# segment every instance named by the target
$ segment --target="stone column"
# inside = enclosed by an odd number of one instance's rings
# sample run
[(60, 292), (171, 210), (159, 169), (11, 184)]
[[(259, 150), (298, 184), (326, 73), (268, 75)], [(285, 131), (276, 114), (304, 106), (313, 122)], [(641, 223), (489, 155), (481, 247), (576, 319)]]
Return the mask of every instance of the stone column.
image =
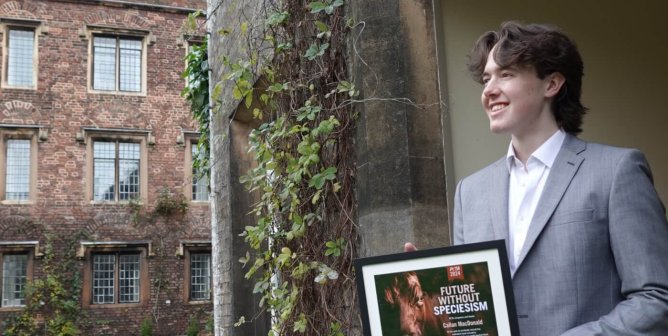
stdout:
[(365, 0), (348, 2), (349, 12), (357, 24), (351, 34), (349, 51), (352, 76), (361, 93), (359, 98), (363, 102), (355, 106), (359, 115), (356, 149), (358, 162), (358, 177), (356, 190), (359, 204), (358, 217), (362, 239), (359, 255), (366, 256), (400, 252), (405, 241), (412, 241), (420, 248), (450, 245), (450, 229), (448, 211), (444, 154), (444, 129), (442, 121), (445, 106), (440, 100), (432, 2), (427, 0)]

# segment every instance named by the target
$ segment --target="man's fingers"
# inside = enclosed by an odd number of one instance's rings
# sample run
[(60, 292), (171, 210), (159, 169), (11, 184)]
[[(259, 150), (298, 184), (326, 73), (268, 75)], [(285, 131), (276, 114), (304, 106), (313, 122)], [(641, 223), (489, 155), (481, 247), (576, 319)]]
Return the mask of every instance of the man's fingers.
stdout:
[(412, 252), (417, 251), (417, 249), (414, 244), (413, 244), (410, 242), (406, 242), (404, 245), (404, 252)]

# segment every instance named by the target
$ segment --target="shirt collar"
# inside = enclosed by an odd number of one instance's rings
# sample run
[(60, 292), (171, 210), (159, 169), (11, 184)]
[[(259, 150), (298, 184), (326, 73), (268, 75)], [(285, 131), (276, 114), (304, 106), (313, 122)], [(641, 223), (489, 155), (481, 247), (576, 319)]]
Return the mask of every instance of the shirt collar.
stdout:
[[(566, 137), (566, 133), (563, 129), (559, 129), (537, 149), (530, 156), (529, 160), (533, 157), (541, 162), (549, 168), (551, 168), (562, 145)], [(508, 170), (510, 171), (514, 164), (516, 158), (514, 149), (511, 142), (509, 145), (506, 157), (506, 162)]]

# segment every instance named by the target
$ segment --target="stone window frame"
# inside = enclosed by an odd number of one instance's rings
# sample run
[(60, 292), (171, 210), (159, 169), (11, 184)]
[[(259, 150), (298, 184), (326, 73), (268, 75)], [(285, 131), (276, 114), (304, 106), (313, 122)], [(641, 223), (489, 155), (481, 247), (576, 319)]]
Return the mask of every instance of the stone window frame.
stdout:
[[(2, 78), (0, 82), (0, 86), (4, 89), (37, 90), (38, 86), (39, 60), (39, 37), (48, 33), (48, 29), (44, 25), (42, 21), (36, 20), (6, 18), (0, 17), (0, 32), (2, 36), (1, 44), (2, 48)], [(11, 85), (8, 82), (9, 65), (8, 62), (9, 53), (7, 52), (9, 49), (9, 30), (30, 30), (34, 32), (33, 49), (33, 75), (32, 79), (33, 83), (31, 86)]]
[[(46, 141), (46, 132), (41, 125), (24, 125), (0, 124), (0, 204), (6, 205), (13, 204), (34, 204), (37, 193), (37, 184), (36, 182), (38, 170), (38, 141)], [(7, 148), (7, 139), (23, 139), (30, 140), (31, 149), (30, 150), (30, 178), (29, 195), (28, 200), (7, 200), (5, 195), (6, 191), (6, 184), (7, 164), (6, 160)]]
[[(87, 93), (131, 96), (147, 96), (147, 78), (148, 56), (148, 47), (155, 42), (155, 36), (149, 31), (145, 30), (133, 29), (96, 25), (88, 25), (80, 35), (88, 39), (87, 70)], [(141, 39), (142, 43), (141, 68), (141, 78), (140, 82), (141, 88), (139, 91), (121, 91), (118, 87), (114, 90), (95, 90), (93, 84), (94, 49), (93, 45), (95, 36), (114, 36), (118, 38)], [(116, 64), (116, 70), (117, 76), (119, 70), (120, 64)], [(118, 81), (118, 76), (115, 80)]]
[(192, 285), (191, 278), (191, 254), (196, 253), (209, 253), (213, 258), (211, 241), (207, 240), (187, 240), (185, 241), (181, 241), (176, 256), (182, 258), (184, 266), (183, 289), (182, 294), (183, 302), (190, 304), (207, 304), (213, 302), (213, 261), (211, 258), (210, 269), (210, 291), (209, 300), (191, 300), (191, 289)]
[(118, 200), (118, 191), (113, 201), (109, 200), (94, 200), (94, 174), (93, 143), (96, 141), (112, 141), (134, 143), (139, 143), (140, 148), (139, 197), (134, 200), (144, 203), (148, 196), (148, 146), (155, 145), (155, 140), (150, 130), (131, 129), (98, 128), (92, 127), (84, 127), (81, 132), (77, 132), (76, 139), (78, 142), (86, 145), (86, 170), (85, 197), (92, 204), (119, 204), (131, 202), (128, 200)]
[(184, 147), (184, 187), (184, 193), (187, 200), (194, 205), (209, 205), (210, 201), (210, 196), (205, 200), (197, 200), (193, 199), (193, 170), (192, 165), (193, 161), (192, 152), (192, 145), (197, 143), (199, 139), (200, 133), (193, 131), (182, 131), (182, 134), (177, 142)]
[(39, 251), (39, 241), (0, 241), (0, 312), (11, 311), (19, 311), (25, 309), (26, 305), (16, 306), (2, 306), (2, 295), (4, 290), (2, 277), (4, 273), (3, 267), (4, 265), (4, 256), (7, 255), (23, 254), (27, 255), (26, 276), (28, 284), (33, 280), (34, 274), (34, 259), (41, 257), (42, 255)]
[[(82, 285), (82, 308), (89, 308), (101, 309), (110, 308), (124, 308), (145, 306), (148, 305), (150, 298), (150, 283), (148, 259), (153, 256), (152, 245), (150, 241), (114, 241), (106, 242), (90, 241), (80, 242), (79, 249), (76, 256), (83, 260)], [(93, 256), (97, 254), (139, 254), (140, 270), (140, 275), (139, 302), (123, 303), (119, 303), (118, 278), (119, 269), (115, 269), (115, 288), (114, 303), (109, 303), (99, 304), (93, 303)]]

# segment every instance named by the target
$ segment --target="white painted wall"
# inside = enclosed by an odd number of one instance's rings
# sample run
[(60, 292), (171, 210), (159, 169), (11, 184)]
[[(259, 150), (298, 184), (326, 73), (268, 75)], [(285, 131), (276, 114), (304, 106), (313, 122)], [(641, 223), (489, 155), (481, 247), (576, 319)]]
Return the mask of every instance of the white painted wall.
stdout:
[(479, 35), (489, 30), (496, 30), (502, 21), (511, 20), (556, 24), (575, 40), (583, 57), (585, 68), (583, 88), (583, 104), (591, 109), (585, 117), (581, 138), (585, 140), (641, 149), (647, 156), (654, 173), (655, 183), (662, 199), (668, 203), (668, 74), (668, 27), (664, 18), (668, 11), (668, 0), (609, 1), (563, 0), (558, 1), (484, 0), (441, 0), (441, 39), (439, 46), (445, 49), (446, 89), (453, 145), (454, 178), (458, 180), (496, 160), (507, 151), (509, 138), (489, 133), (489, 124), (480, 104), (481, 86), (470, 79), (466, 70), (466, 55)]

